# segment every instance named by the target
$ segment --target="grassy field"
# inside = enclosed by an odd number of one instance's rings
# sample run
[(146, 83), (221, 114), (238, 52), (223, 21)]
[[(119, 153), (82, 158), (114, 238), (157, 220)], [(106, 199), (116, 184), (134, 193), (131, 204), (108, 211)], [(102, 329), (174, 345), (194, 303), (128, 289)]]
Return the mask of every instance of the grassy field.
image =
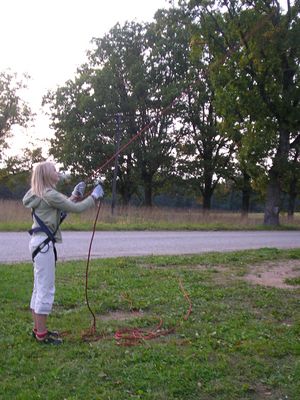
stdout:
[[(153, 208), (138, 207), (116, 208), (114, 216), (111, 215), (111, 209), (109, 205), (104, 205), (101, 209), (98, 223), (97, 224), (97, 230), (246, 230), (256, 230), (267, 229), (263, 224), (263, 214), (255, 213), (251, 213), (248, 218), (241, 218), (241, 213), (212, 211), (206, 215), (200, 210), (191, 209)], [(0, 231), (19, 231), (27, 230), (31, 224), (31, 218), (30, 211), (22, 206), (21, 201), (2, 201), (0, 203)], [(65, 230), (90, 230), (94, 222), (96, 211), (93, 209), (78, 215), (70, 214), (61, 227)], [(300, 229), (300, 214), (296, 213), (293, 221), (289, 221), (286, 215), (281, 215), (281, 225), (278, 229)]]
[[(91, 316), (85, 304), (84, 291), (85, 262), (57, 263), (57, 291), (54, 309), (50, 319), (50, 328), (63, 331), (64, 344), (57, 348), (36, 343), (31, 336), (31, 319), (28, 308), (32, 282), (32, 268), (30, 264), (1, 265), (0, 368), (1, 376), (0, 399), (7, 400), (45, 399), (50, 400), (119, 400), (136, 399), (159, 400), (249, 400), (253, 399), (298, 400), (300, 391), (300, 337), (299, 278), (285, 278), (291, 286), (284, 289), (251, 284), (244, 278), (258, 264), (267, 271), (271, 265), (292, 265), (295, 271), (300, 269), (300, 249), (290, 250), (262, 249), (222, 254), (218, 253), (190, 256), (123, 258), (92, 261), (90, 272), (89, 299), (96, 316), (98, 341), (83, 341), (83, 335), (91, 325)], [(175, 328), (171, 334), (130, 346), (118, 345), (114, 337), (116, 330), (126, 327), (153, 328), (160, 318), (164, 319), (162, 329)], [(180, 280), (192, 303), (192, 312), (188, 319), (184, 320), (189, 304), (179, 285)]]

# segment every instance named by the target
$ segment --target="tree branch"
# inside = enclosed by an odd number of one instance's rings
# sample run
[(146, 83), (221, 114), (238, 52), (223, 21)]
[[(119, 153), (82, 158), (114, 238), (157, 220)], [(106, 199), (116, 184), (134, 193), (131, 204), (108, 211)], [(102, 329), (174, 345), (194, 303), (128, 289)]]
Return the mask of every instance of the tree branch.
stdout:
[(294, 149), (298, 148), (299, 145), (300, 147), (300, 134), (296, 137), (297, 138), (292, 141), (294, 142), (291, 142), (290, 146), (291, 150), (293, 147)]

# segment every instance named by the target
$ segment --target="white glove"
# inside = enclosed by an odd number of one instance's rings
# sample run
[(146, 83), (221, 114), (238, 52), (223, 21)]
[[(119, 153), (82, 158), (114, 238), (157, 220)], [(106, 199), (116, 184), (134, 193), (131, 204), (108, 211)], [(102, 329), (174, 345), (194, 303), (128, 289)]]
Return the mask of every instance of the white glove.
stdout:
[(73, 196), (77, 198), (82, 198), (84, 194), (86, 186), (86, 185), (83, 181), (79, 183), (74, 187), (72, 194), (72, 196)]
[(92, 197), (96, 200), (98, 200), (104, 196), (104, 192), (102, 186), (99, 184), (97, 184), (93, 190), (92, 194), (91, 192)]

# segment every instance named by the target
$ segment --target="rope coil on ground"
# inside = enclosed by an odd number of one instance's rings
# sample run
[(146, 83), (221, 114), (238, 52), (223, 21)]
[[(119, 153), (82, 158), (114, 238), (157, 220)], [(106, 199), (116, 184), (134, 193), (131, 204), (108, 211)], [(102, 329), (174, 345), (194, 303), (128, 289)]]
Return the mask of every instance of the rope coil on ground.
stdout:
[[(170, 328), (162, 329), (163, 321), (160, 317), (160, 321), (155, 329), (127, 328), (122, 329), (117, 331), (114, 336), (118, 345), (127, 346), (131, 346), (139, 344), (146, 340), (149, 340), (168, 335), (175, 332), (176, 326)], [(179, 279), (179, 285), (180, 289), (183, 294), (189, 305), (188, 310), (185, 315), (184, 318), (185, 322), (189, 317), (192, 311), (192, 304), (191, 300), (182, 283), (182, 279)]]

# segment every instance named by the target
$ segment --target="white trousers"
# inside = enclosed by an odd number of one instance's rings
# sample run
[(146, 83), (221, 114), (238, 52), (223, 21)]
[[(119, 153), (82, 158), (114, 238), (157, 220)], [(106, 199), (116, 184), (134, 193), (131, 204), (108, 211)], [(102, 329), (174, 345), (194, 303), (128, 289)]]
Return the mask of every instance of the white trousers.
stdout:
[[(37, 314), (47, 315), (51, 312), (54, 300), (55, 288), (55, 257), (53, 249), (53, 243), (51, 242), (43, 248), (35, 257), (33, 266), (34, 274), (34, 283), (30, 305), (30, 308)], [(31, 238), (29, 245), (29, 247), (31, 254), (40, 243), (44, 241), (47, 237), (46, 235), (36, 235)]]

